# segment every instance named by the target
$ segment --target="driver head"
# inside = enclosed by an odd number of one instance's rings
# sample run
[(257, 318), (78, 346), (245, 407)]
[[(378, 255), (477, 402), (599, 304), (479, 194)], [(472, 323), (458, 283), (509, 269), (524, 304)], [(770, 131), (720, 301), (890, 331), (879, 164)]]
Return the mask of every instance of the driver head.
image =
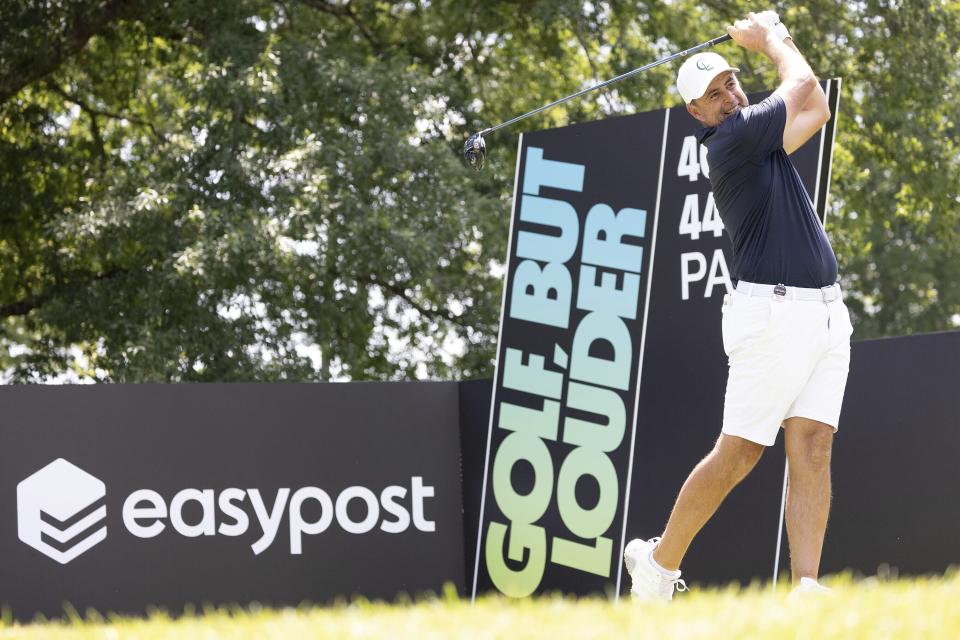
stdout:
[(483, 166), (485, 161), (486, 147), (485, 142), (480, 133), (476, 133), (469, 137), (464, 146), (464, 157), (470, 166), (476, 170), (480, 170)]

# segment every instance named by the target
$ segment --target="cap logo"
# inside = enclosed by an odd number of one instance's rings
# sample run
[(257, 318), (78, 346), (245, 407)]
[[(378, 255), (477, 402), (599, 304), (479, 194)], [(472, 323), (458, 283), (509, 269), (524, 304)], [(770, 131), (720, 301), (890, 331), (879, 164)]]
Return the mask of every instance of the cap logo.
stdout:
[(705, 71), (711, 71), (714, 67), (703, 59), (697, 60), (696, 67), (699, 69)]

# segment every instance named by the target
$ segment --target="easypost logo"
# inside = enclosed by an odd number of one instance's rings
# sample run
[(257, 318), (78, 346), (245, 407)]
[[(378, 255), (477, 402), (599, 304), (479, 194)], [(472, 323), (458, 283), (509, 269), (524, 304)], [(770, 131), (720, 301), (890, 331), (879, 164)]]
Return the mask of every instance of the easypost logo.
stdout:
[(66, 564), (105, 539), (107, 535), (107, 527), (101, 524), (106, 517), (105, 486), (102, 481), (60, 457), (19, 483), (17, 489), (18, 531), (19, 540), (62, 564)]
[[(434, 487), (424, 485), (422, 477), (415, 476), (410, 479), (410, 508), (406, 507), (408, 491), (406, 487), (395, 485), (384, 488), (379, 494), (364, 486), (349, 486), (334, 497), (320, 487), (280, 488), (273, 497), (256, 489), (227, 488), (218, 493), (211, 489), (187, 488), (175, 494), (168, 505), (162, 494), (149, 489), (133, 491), (125, 500), (122, 511), (124, 525), (129, 532), (140, 538), (152, 538), (161, 534), (169, 523), (176, 532), (185, 537), (216, 536), (236, 537), (259, 529), (259, 537), (251, 546), (254, 554), (259, 555), (273, 545), (284, 518), (288, 525), (290, 555), (300, 555), (303, 551), (303, 536), (320, 535), (335, 523), (349, 534), (365, 534), (375, 529), (392, 534), (406, 532), (412, 525), (421, 532), (435, 532), (436, 524), (425, 516), (424, 499), (434, 496)], [(357, 519), (350, 515), (351, 503), (362, 503), (364, 516)], [(189, 521), (184, 511), (192, 503), (192, 513), (199, 507), (200, 517)], [(243, 505), (247, 501), (253, 508), (253, 519)]]
[[(136, 538), (145, 539), (158, 537), (169, 527), (178, 534), (188, 538), (211, 536), (235, 537), (253, 533), (259, 537), (250, 545), (255, 556), (261, 554), (273, 545), (285, 520), (289, 537), (289, 554), (302, 555), (304, 536), (317, 536), (335, 525), (345, 532), (358, 535), (377, 530), (390, 534), (406, 533), (412, 525), (417, 531), (434, 533), (437, 524), (426, 516), (426, 499), (434, 497), (435, 488), (425, 484), (421, 476), (412, 476), (409, 486), (390, 485), (377, 492), (363, 486), (349, 486), (333, 496), (320, 487), (280, 488), (272, 495), (255, 488), (244, 489), (233, 487), (218, 492), (213, 489), (184, 488), (169, 500), (153, 489), (137, 489), (125, 498), (121, 511), (124, 528)], [(106, 516), (105, 483), (62, 458), (56, 460), (18, 484), (18, 527), (20, 540), (64, 565), (106, 538), (106, 526), (93, 530)]]

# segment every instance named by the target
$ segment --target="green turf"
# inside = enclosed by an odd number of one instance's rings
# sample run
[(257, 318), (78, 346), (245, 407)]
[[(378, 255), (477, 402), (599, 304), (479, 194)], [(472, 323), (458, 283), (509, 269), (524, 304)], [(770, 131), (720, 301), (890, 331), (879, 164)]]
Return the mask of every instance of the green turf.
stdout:
[(158, 613), (147, 619), (93, 619), (14, 625), (7, 619), (0, 629), (0, 638), (76, 640), (111, 639), (186, 639), (413, 638), (507, 638), (512, 639), (533, 638), (674, 638), (688, 640), (703, 638), (798, 638), (821, 639), (960, 638), (960, 573), (952, 572), (945, 577), (880, 581), (837, 576), (826, 581), (834, 590), (833, 596), (789, 600), (785, 586), (772, 594), (769, 586), (699, 590), (681, 594), (669, 605), (636, 605), (627, 600), (616, 603), (597, 598), (581, 599), (553, 597), (519, 600), (487, 597), (473, 605), (452, 595), (408, 604), (358, 602), (337, 607), (270, 610), (244, 610), (210, 609), (202, 615), (182, 616), (175, 620)]

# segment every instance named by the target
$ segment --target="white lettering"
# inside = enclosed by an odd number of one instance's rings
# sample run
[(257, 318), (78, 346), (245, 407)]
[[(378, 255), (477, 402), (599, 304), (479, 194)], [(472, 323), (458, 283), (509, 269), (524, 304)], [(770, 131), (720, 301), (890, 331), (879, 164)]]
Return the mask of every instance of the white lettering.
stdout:
[(412, 479), (412, 499), (413, 521), (416, 528), (421, 531), (428, 532), (434, 532), (436, 528), (434, 521), (426, 520), (424, 516), (424, 500), (425, 498), (434, 496), (434, 488), (423, 484), (422, 477), (414, 476)]
[[(682, 300), (688, 300), (690, 296), (689, 287), (690, 283), (700, 281), (705, 277), (707, 269), (707, 264), (705, 256), (701, 253), (697, 252), (681, 253), (681, 294)], [(697, 267), (695, 272), (691, 271), (691, 263), (696, 263)]]
[[(122, 509), (124, 526), (134, 535), (141, 538), (151, 538), (160, 534), (166, 526), (160, 520), (166, 517), (167, 513), (166, 505), (162, 497), (156, 491), (145, 489), (132, 492), (125, 501)], [(142, 524), (137, 521), (150, 518), (155, 520), (150, 524)], [(145, 502), (149, 503), (148, 508), (140, 504)]]
[(713, 192), (708, 193), (708, 197), (704, 212), (704, 216), (701, 231), (705, 233), (712, 231), (714, 237), (721, 237), (723, 230), (723, 223), (716, 204)]
[(259, 555), (271, 545), (276, 535), (287, 499), (290, 493), (290, 488), (281, 488), (278, 492), (271, 513), (267, 513), (265, 505), (258, 489), (251, 489), (247, 492), (264, 535), (251, 546), (255, 554)]
[[(292, 555), (298, 555), (302, 553), (301, 534), (316, 535), (326, 530), (331, 524), (333, 517), (333, 506), (330, 496), (324, 491), (316, 487), (306, 487), (296, 491), (290, 501), (290, 550)], [(317, 501), (321, 508), (321, 514), (318, 520), (311, 523), (304, 520), (302, 514), (302, 504), (309, 499)]]
[[(374, 491), (364, 486), (348, 486), (334, 499), (325, 491), (317, 487), (303, 487), (292, 493), (290, 488), (279, 488), (269, 508), (258, 489), (227, 488), (218, 494), (212, 489), (187, 488), (176, 493), (168, 505), (163, 497), (154, 490), (142, 489), (131, 493), (124, 502), (122, 510), (123, 523), (132, 534), (140, 538), (156, 538), (166, 527), (165, 519), (169, 517), (173, 530), (186, 537), (212, 536), (217, 534), (233, 537), (242, 535), (249, 530), (251, 518), (243, 504), (248, 497), (261, 531), (260, 537), (250, 546), (257, 556), (268, 549), (275, 540), (285, 513), (289, 520), (290, 554), (302, 555), (302, 535), (317, 535), (327, 530), (335, 520), (345, 532), (356, 534), (367, 533), (378, 527), (386, 533), (400, 533), (409, 529), (411, 521), (419, 532), (436, 532), (436, 521), (426, 518), (425, 501), (435, 496), (435, 488), (424, 484), (422, 476), (413, 476), (411, 481), (409, 510), (404, 502), (409, 490), (405, 486), (393, 485), (384, 488), (378, 497)], [(304, 516), (304, 503), (313, 500), (320, 506), (320, 515), (312, 522)], [(349, 511), (350, 505), (355, 499), (365, 503), (365, 515), (359, 520), (351, 519)], [(196, 502), (200, 508), (199, 522), (187, 522), (184, 513), (189, 502)]]
[(394, 485), (386, 488), (381, 492), (380, 500), (384, 510), (397, 519), (394, 521), (387, 521), (386, 519), (380, 524), (380, 529), (388, 533), (399, 533), (404, 531), (409, 527), (410, 521), (410, 516), (408, 510), (401, 504), (397, 501), (406, 497), (407, 492), (406, 488)]
[(698, 194), (694, 193), (686, 196), (680, 219), (679, 227), (678, 231), (680, 235), (689, 235), (692, 240), (698, 240), (701, 232), (701, 224), (699, 210), (699, 198)]
[[(356, 534), (366, 533), (375, 527), (379, 517), (379, 504), (374, 493), (365, 487), (359, 486), (352, 486), (345, 489), (338, 497), (336, 503), (336, 514), (338, 522), (345, 531)], [(366, 503), (366, 517), (359, 522), (355, 522), (349, 518), (348, 508), (350, 500), (359, 499)]]
[(246, 532), (249, 526), (249, 519), (246, 512), (236, 504), (243, 501), (246, 495), (246, 491), (236, 488), (228, 488), (221, 493), (218, 498), (218, 504), (221, 511), (225, 516), (234, 520), (233, 524), (221, 523), (218, 529), (219, 534), (229, 536), (239, 536)]
[[(170, 517), (171, 523), (176, 531), (187, 537), (198, 537), (202, 535), (211, 536), (216, 534), (215, 524), (214, 495), (213, 490), (184, 489), (175, 495), (170, 505)], [(186, 523), (183, 517), (183, 510), (184, 504), (191, 501), (197, 502), (201, 506), (202, 514), (200, 522), (193, 525)]]
[(688, 176), (690, 182), (696, 181), (700, 175), (701, 167), (699, 160), (700, 154), (696, 137), (691, 135), (684, 138), (677, 169), (677, 177)]
[(723, 252), (720, 248), (714, 252), (710, 267), (710, 274), (707, 280), (704, 297), (707, 298), (712, 296), (713, 288), (718, 285), (723, 285), (726, 294), (733, 294), (733, 288)]

